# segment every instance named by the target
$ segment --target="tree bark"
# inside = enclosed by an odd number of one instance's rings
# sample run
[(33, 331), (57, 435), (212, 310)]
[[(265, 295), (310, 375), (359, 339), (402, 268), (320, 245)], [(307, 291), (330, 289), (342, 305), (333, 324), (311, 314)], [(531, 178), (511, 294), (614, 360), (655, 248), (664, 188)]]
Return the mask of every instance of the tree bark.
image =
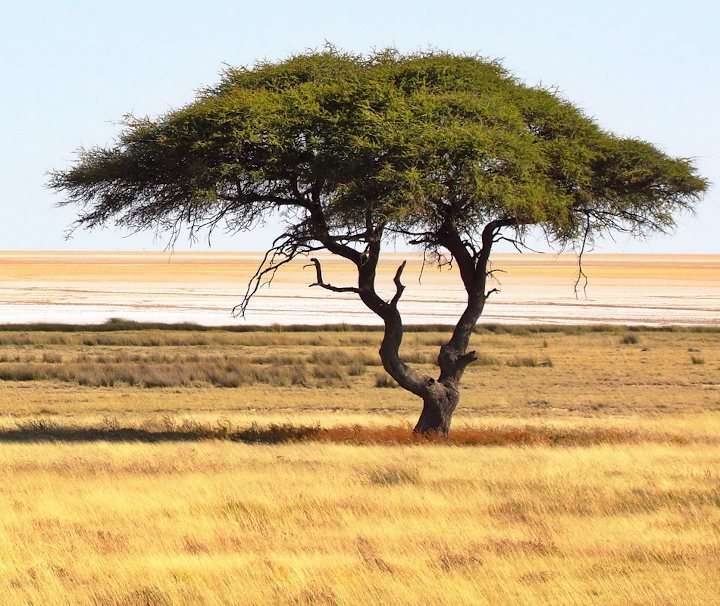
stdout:
[(453, 413), (459, 401), (459, 392), (455, 389), (436, 383), (439, 387), (431, 390), (423, 399), (423, 408), (419, 419), (414, 429), (415, 433), (426, 433), (435, 432), (444, 436), (448, 436)]

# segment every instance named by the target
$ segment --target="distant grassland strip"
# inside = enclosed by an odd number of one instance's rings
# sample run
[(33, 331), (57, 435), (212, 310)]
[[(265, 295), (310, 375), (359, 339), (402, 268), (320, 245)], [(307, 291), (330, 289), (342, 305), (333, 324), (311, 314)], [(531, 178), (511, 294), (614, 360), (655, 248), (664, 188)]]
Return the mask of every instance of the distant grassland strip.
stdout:
[[(104, 324), (86, 327), (77, 325), (34, 325), (0, 326), (0, 381), (58, 381), (93, 387), (123, 385), (151, 388), (207, 384), (219, 387), (239, 387), (253, 384), (351, 387), (350, 377), (363, 375), (367, 366), (381, 366), (376, 350), (380, 339), (379, 328), (342, 325), (219, 329), (192, 325), (161, 325), (114, 320)], [(653, 328), (614, 326), (520, 326), (482, 325), (475, 330), (477, 342), (488, 336), (527, 337), (546, 335), (587, 336), (620, 334), (620, 344), (639, 344), (642, 334), (716, 335), (716, 327), (673, 327)], [(409, 364), (432, 365), (437, 359), (437, 347), (444, 343), (451, 327), (409, 326), (403, 358)], [(481, 350), (474, 366), (553, 367), (551, 357), (524, 352), (511, 356), (493, 356)], [(393, 386), (383, 378), (378, 378), (378, 385)], [(702, 358), (691, 356), (694, 365)]]
[[(348, 323), (312, 325), (308, 324), (235, 325), (219, 326), (208, 326), (191, 322), (173, 323), (133, 321), (121, 318), (112, 318), (105, 322), (97, 324), (40, 323), (10, 323), (0, 324), (0, 332), (84, 332), (149, 331), (233, 332), (237, 333), (260, 332), (265, 333), (369, 332), (382, 332), (382, 325), (352, 324)], [(473, 329), (476, 334), (488, 333), (503, 334), (552, 333), (575, 334), (599, 332), (636, 331), (651, 332), (720, 332), (720, 325), (675, 325), (671, 324), (655, 326), (607, 324), (517, 324), (481, 323)], [(406, 332), (451, 332), (455, 326), (448, 324), (405, 324), (404, 328)]]
[[(349, 330), (347, 326), (293, 331), (274, 328), (245, 332), (219, 329), (179, 330), (129, 327), (126, 323), (115, 322), (117, 330), (0, 331), (0, 416), (37, 414), (70, 415), (92, 410), (112, 415), (206, 412), (232, 416), (251, 410), (261, 413), (330, 411), (417, 414), (419, 401), (403, 390), (383, 371), (378, 353), (382, 333), (376, 330)], [(541, 416), (564, 414), (595, 416), (634, 414), (720, 413), (720, 333), (713, 328), (652, 330), (621, 326), (579, 327), (482, 327), (474, 334), (470, 345), (479, 356), (463, 376), (459, 414)], [(438, 348), (448, 339), (448, 331), (408, 330), (400, 353), (404, 361), (435, 377)]]

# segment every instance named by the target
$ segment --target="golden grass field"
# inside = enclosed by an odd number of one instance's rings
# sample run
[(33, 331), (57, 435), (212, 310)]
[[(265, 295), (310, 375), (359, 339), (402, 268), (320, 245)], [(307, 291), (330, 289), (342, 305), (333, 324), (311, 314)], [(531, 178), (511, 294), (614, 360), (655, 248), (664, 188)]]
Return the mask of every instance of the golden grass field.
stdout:
[[(128, 605), (260, 604), (415, 604), (706, 605), (720, 602), (720, 329), (652, 329), (555, 327), (489, 327), (473, 336), (482, 360), (468, 369), (450, 441), (409, 438), (420, 404), (400, 389), (388, 387), (376, 355), (379, 331), (288, 331), (159, 330), (117, 325), (125, 330), (36, 331), (23, 327), (0, 331), (0, 601), (1, 605), (120, 604)], [(405, 335), (406, 356), (428, 371), (444, 332), (416, 330)]]

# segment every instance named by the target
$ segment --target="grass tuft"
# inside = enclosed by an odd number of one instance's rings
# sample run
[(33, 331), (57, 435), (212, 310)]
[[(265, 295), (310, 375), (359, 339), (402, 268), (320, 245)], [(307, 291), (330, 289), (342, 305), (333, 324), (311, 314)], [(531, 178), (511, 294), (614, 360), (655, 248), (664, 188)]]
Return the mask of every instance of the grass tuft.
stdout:
[(398, 466), (389, 466), (373, 469), (367, 475), (368, 479), (371, 484), (382, 486), (394, 486), (406, 484), (413, 484), (415, 485), (420, 483), (420, 478), (419, 474), (416, 470)]
[(478, 354), (475, 362), (473, 362), (473, 365), (484, 366), (498, 366), (502, 365), (502, 361), (498, 358), (490, 355), (484, 354)]
[(516, 356), (516, 357), (506, 361), (506, 365), (510, 367), (553, 367), (553, 362), (549, 357), (541, 360), (532, 356)]
[(152, 586), (131, 590), (119, 603), (125, 606), (171, 606), (173, 602), (167, 593), (156, 587)]
[(376, 373), (375, 378), (375, 388), (397, 388), (398, 386), (395, 380), (386, 373)]

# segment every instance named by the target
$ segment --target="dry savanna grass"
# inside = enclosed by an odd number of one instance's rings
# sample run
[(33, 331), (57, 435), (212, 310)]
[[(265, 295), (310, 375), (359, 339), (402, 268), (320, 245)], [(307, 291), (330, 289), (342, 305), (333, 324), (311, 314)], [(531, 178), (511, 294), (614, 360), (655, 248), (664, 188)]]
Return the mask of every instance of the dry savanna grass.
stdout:
[(529, 447), (463, 448), (448, 446), (364, 446), (311, 443), (265, 446), (208, 441), (195, 443), (4, 444), (0, 452), (4, 481), (0, 486), (2, 559), (0, 565), (4, 604), (509, 604), (715, 604), (720, 600), (720, 455), (716, 445), (607, 445), (572, 448)]
[[(2, 605), (121, 604), (128, 606), (218, 604), (699, 604), (720, 603), (720, 332), (716, 329), (643, 330), (624, 327), (485, 327), (473, 337), (481, 359), (468, 369), (450, 440), (411, 435), (419, 403), (390, 383), (376, 359), (380, 333), (364, 328), (230, 331), (117, 324), (112, 327), (18, 327), (0, 330), (0, 581)], [(437, 326), (407, 333), (405, 357), (428, 372), (444, 334)]]

